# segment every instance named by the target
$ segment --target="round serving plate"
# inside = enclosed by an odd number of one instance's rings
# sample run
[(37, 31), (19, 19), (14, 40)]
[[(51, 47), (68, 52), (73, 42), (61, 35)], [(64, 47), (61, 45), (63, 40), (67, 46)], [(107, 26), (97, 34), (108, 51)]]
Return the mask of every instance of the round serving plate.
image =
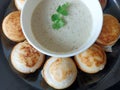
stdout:
[[(112, 82), (112, 78), (118, 70), (120, 64), (119, 55), (120, 57), (119, 51), (120, 53), (120, 40), (118, 40), (116, 44), (113, 47), (113, 52), (109, 53), (105, 53), (107, 54), (107, 64), (103, 70), (98, 73), (94, 74), (87, 74), (79, 70), (78, 69), (78, 73), (76, 81), (68, 88), (65, 90), (81, 90), (92, 89), (98, 90), (96, 89), (102, 90), (109, 87), (111, 85), (112, 85), (119, 80), (117, 77), (117, 80), (111, 83), (110, 82), (111, 80)], [(17, 43), (11, 41), (7, 39), (5, 35), (2, 32), (1, 35), (1, 41), (3, 52), (5, 56), (6, 59), (8, 60), (10, 67), (16, 75), (27, 83), (36, 88), (40, 90), (55, 90), (47, 84), (46, 83), (42, 77), (41, 74), (41, 70), (43, 66), (38, 70), (34, 73), (26, 75), (18, 72), (12, 67), (10, 60), (10, 54), (12, 49)], [(107, 5), (104, 9), (104, 13), (108, 13), (116, 17), (120, 22), (120, 0), (108, 0)], [(18, 9), (15, 8), (14, 1), (15, 0), (11, 0), (10, 4), (5, 12), (5, 13), (4, 17), (9, 13)], [(46, 56), (46, 61), (48, 57), (49, 59), (49, 56)], [(109, 85), (105, 85), (105, 84), (108, 83), (109, 81)], [(119, 74), (120, 76), (120, 73)]]

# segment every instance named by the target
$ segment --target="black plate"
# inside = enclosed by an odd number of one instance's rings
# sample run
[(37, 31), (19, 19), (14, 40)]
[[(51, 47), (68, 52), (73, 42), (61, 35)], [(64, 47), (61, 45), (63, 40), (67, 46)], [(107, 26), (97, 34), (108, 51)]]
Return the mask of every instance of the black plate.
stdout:
[[(118, 67), (120, 64), (119, 56), (120, 48), (120, 39), (115, 45), (113, 48), (113, 52), (111, 53), (107, 53), (107, 57), (108, 57), (107, 61), (107, 65), (106, 65), (105, 69), (100, 72), (96, 74), (91, 75), (89, 74), (84, 73), (79, 70), (76, 81), (75, 82), (71, 87), (67, 88), (67, 90), (71, 90), (88, 89), (101, 89), (106, 88), (111, 85), (112, 84), (113, 84), (119, 80), (120, 78), (117, 78), (117, 75), (115, 74), (117, 71), (119, 67)], [(41, 72), (40, 72), (42, 68), (42, 67), (34, 73), (33, 74), (25, 75), (18, 72), (14, 70), (15, 69), (11, 66), (10, 59), (10, 54), (12, 49), (16, 43), (13, 42), (9, 40), (5, 37), (3, 33), (1, 35), (1, 42), (2, 46), (3, 52), (1, 53), (4, 53), (5, 57), (8, 61), (10, 66), (13, 71), (14, 72), (16, 73), (18, 77), (25, 81), (27, 83), (41, 90), (53, 90), (53, 88), (49, 87), (45, 82), (41, 76)], [(109, 13), (111, 14), (120, 20), (120, 0), (108, 0), (108, 2), (107, 6), (104, 11), (104, 13)], [(8, 7), (7, 11), (2, 11), (5, 12), (5, 16), (12, 11), (16, 10), (16, 9), (14, 5), (13, 0), (10, 3), (9, 7)], [(114, 82), (110, 82), (109, 81), (111, 80), (112, 81), (113, 79), (114, 78), (110, 78), (114, 75), (116, 75), (115, 79), (114, 80)], [(108, 84), (107, 85), (108, 81), (109, 83), (109, 85)], [(118, 73), (119, 74), (120, 76), (120, 73)], [(3, 8), (2, 6), (1, 8)]]

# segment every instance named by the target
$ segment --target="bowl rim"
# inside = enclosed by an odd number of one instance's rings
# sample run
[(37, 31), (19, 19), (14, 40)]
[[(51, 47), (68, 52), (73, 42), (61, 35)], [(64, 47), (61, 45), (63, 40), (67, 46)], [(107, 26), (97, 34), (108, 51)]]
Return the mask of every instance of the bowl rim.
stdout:
[[(20, 18), (22, 30), (24, 35), (26, 39), (35, 49), (44, 54), (49, 56), (58, 57), (69, 57), (74, 56), (84, 51), (94, 44), (98, 37), (101, 31), (103, 22), (103, 16), (102, 18), (103, 14), (102, 8), (99, 2), (99, 0), (93, 0), (96, 1), (97, 5), (98, 3), (98, 8), (100, 9), (100, 13), (101, 19), (100, 24), (101, 24), (99, 28), (100, 28), (99, 32), (97, 32), (97, 35), (88, 46), (87, 43), (85, 47), (82, 48), (84, 49), (79, 50), (75, 51), (77, 50), (74, 51), (74, 50), (71, 52), (60, 53), (58, 52), (53, 52), (51, 51), (50, 53), (50, 50), (46, 50), (46, 52), (43, 48), (42, 50), (42, 47), (39, 47), (32, 42), (34, 41), (30, 40), (30, 39), (27, 35), (27, 33), (25, 29), (24, 30), (24, 26), (22, 22), (24, 22), (24, 18), (23, 20), (25, 13), (24, 15), (25, 11), (25, 10), (27, 3), (28, 2), (31, 0), (26, 0), (25, 4), (21, 12), (21, 18)], [(37, 42), (37, 41), (35, 38), (36, 42)], [(38, 0), (41, 1), (43, 0)]]

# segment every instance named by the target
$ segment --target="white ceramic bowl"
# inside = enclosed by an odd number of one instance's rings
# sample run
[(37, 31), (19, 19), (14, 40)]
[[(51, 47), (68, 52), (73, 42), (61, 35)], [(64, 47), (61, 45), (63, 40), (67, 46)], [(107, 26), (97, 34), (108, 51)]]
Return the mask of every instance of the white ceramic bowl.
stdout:
[[(99, 0), (81, 0), (89, 9), (90, 12), (92, 16), (93, 22), (92, 34), (90, 38), (89, 37), (89, 41), (88, 39), (85, 44), (80, 47), (79, 48), (79, 49), (71, 51), (71, 52), (62, 53), (58, 52), (54, 52), (46, 49), (47, 48), (43, 48), (40, 44), (35, 38), (34, 34), (32, 32), (31, 24), (32, 14), (34, 10), (39, 3), (40, 2), (43, 0), (27, 0), (22, 11), (21, 18), (21, 23), (23, 32), (26, 38), (31, 45), (39, 51), (47, 55), (57, 57), (68, 57), (76, 55), (80, 53), (81, 52), (85, 51), (87, 49), (95, 42), (99, 35), (101, 31), (103, 20), (103, 15), (101, 6), (99, 2)], [(89, 17), (88, 18), (89, 20)]]

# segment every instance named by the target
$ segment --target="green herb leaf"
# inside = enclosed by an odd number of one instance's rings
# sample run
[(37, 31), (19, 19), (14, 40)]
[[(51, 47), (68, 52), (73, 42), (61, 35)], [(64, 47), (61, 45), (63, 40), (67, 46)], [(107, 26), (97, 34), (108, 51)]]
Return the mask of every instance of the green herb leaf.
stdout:
[(63, 17), (68, 15), (68, 10), (67, 10), (69, 6), (69, 3), (65, 3), (65, 4), (58, 6), (57, 11), (56, 9), (57, 13), (56, 13), (51, 16), (51, 20), (53, 21), (52, 28), (55, 29), (59, 29), (65, 25), (66, 23), (64, 19), (65, 18)]
[(55, 29), (59, 29), (65, 25), (65, 21), (62, 19), (58, 19), (60, 20), (55, 21), (52, 26), (54, 30)]
[(57, 12), (65, 16), (69, 15), (68, 14), (68, 10), (67, 10), (69, 6), (69, 3), (67, 3), (63, 4), (61, 7), (61, 5), (57, 8)]
[(53, 22), (54, 21), (61, 19), (60, 15), (58, 14), (53, 14), (51, 18)]

